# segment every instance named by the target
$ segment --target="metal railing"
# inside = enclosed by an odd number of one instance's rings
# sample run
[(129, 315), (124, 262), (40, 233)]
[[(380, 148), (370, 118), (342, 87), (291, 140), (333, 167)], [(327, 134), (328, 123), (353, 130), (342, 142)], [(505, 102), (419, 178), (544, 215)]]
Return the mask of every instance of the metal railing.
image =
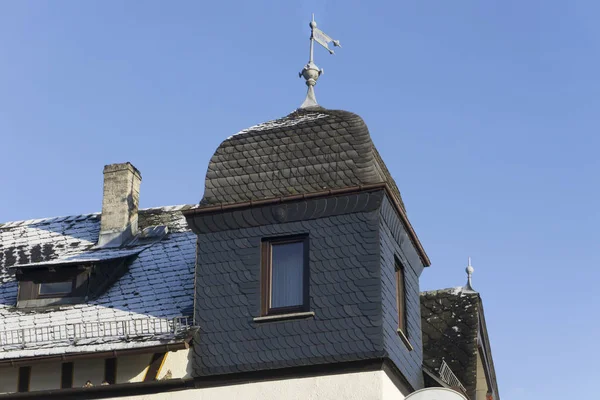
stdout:
[(445, 361), (446, 360), (442, 360), (439, 372), (441, 380), (446, 383), (451, 387), (458, 387), (466, 393), (466, 389), (465, 388), (460, 381), (453, 372)]
[(130, 339), (145, 336), (153, 336), (176, 335), (183, 332), (192, 326), (192, 317), (176, 317), (172, 319), (147, 318), (116, 321), (104, 321), (25, 328), (5, 331), (0, 331), (0, 350), (10, 347), (63, 342), (75, 344), (79, 341), (89, 339), (115, 338)]

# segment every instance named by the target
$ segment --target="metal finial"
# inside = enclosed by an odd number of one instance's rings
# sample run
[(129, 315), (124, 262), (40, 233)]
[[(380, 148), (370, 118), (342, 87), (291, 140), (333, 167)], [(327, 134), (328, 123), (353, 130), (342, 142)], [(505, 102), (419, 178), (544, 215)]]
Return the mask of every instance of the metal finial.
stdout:
[(468, 276), (468, 280), (467, 283), (464, 288), (465, 290), (474, 291), (473, 287), (472, 286), (472, 275), (474, 271), (474, 269), (471, 264), (471, 257), (468, 257), (468, 265), (465, 269)]
[(312, 19), (309, 25), (311, 29), (309, 62), (307, 63), (299, 74), (299, 76), (305, 78), (308, 89), (306, 98), (300, 108), (304, 108), (318, 105), (315, 95), (314, 88), (319, 77), (323, 73), (323, 69), (319, 69), (313, 60), (314, 52), (314, 43), (315, 41), (320, 44), (328, 50), (330, 54), (334, 54), (334, 51), (329, 48), (328, 45), (331, 41), (335, 47), (341, 47), (341, 46), (338, 40), (334, 40), (322, 31), (317, 28), (317, 24), (314, 19), (314, 12), (312, 15)]

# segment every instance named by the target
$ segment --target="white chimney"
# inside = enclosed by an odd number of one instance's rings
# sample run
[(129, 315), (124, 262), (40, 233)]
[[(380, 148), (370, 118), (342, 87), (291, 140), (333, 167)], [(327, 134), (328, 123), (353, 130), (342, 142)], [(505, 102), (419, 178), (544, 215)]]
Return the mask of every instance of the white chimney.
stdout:
[(98, 247), (118, 247), (126, 243), (138, 233), (138, 216), (139, 194), (141, 179), (141, 174), (130, 162), (125, 163), (106, 165), (104, 168), (104, 179), (103, 198), (100, 233), (98, 243)]

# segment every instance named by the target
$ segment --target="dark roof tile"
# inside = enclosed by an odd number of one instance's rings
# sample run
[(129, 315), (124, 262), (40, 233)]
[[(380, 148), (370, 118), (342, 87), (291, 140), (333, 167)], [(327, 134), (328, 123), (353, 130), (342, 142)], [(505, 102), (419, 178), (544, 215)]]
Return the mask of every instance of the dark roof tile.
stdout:
[(465, 387), (470, 395), (474, 394), (476, 383), (477, 346), (476, 342), (479, 326), (478, 318), (479, 296), (477, 292), (466, 292), (459, 288), (421, 293), (421, 322), (423, 337), (423, 365), (438, 373), (442, 360), (445, 361)]
[(392, 189), (394, 198), (402, 204), (400, 193), (371, 140), (366, 123), (357, 115), (346, 111), (328, 110), (320, 107), (298, 110), (283, 118), (258, 125), (242, 131), (224, 141), (216, 151), (210, 162), (206, 176), (204, 196), (199, 206), (204, 207), (321, 191), (377, 183), (388, 183)]

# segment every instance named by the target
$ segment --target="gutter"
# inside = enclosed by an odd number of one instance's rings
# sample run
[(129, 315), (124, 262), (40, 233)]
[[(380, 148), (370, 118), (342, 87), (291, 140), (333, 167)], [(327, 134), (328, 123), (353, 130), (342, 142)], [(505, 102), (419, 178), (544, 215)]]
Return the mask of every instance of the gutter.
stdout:
[(187, 219), (194, 216), (240, 209), (260, 206), (277, 204), (300, 200), (304, 200), (331, 196), (336, 195), (349, 194), (375, 190), (384, 189), (388, 198), (392, 203), (404, 226), (424, 266), (428, 267), (431, 263), (417, 235), (409, 221), (405, 211), (392, 194), (392, 190), (388, 183), (383, 182), (381, 183), (355, 186), (339, 189), (332, 189), (304, 194), (276, 197), (259, 200), (253, 200), (229, 204), (222, 204), (191, 209), (182, 211), (182, 213)]

